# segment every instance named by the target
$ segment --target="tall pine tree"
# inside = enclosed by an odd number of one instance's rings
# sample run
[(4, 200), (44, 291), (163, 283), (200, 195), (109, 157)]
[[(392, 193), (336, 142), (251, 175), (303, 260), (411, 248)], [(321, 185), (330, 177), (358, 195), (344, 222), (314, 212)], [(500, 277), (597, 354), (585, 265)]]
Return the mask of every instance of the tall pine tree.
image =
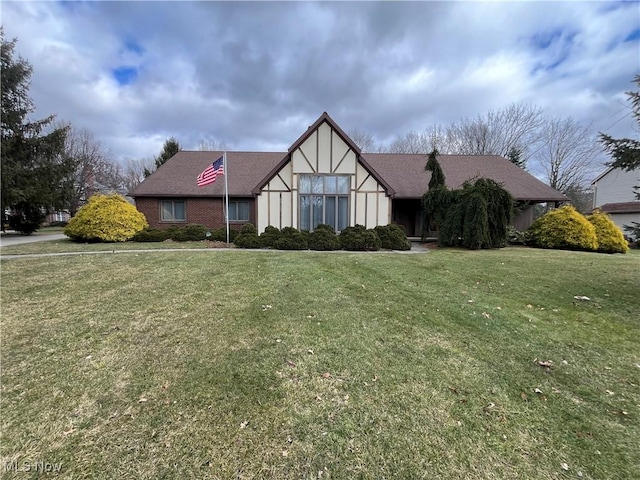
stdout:
[(69, 159), (63, 155), (67, 127), (52, 128), (53, 115), (43, 119), (33, 121), (27, 118), (34, 110), (33, 103), (29, 96), (29, 85), (33, 67), (28, 62), (20, 57), (14, 58), (16, 40), (5, 41), (4, 32), (0, 29), (1, 55), (1, 140), (0, 147), (1, 169), (1, 205), (3, 216), (6, 211), (10, 212), (9, 223), (15, 230), (25, 234), (33, 233), (40, 226), (47, 212), (57, 209), (63, 209), (67, 202), (70, 189), (67, 179), (73, 167)]
[[(161, 166), (168, 160), (177, 153), (181, 150), (179, 143), (174, 137), (171, 137), (165, 141), (162, 152), (156, 157), (154, 161), (156, 170)], [(144, 172), (146, 178), (154, 172), (146, 168), (145, 167)]]

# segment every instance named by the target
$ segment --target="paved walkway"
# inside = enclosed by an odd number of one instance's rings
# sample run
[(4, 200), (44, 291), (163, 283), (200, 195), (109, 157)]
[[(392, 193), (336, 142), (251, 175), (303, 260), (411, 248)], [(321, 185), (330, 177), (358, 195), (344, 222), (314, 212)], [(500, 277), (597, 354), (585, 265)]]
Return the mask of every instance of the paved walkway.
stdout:
[(0, 237), (0, 247), (14, 245), (37, 242), (40, 241), (54, 240), (58, 240), (67, 238), (65, 235), (60, 233), (61, 234), (56, 234), (34, 235), (27, 236), (16, 234), (2, 234)]

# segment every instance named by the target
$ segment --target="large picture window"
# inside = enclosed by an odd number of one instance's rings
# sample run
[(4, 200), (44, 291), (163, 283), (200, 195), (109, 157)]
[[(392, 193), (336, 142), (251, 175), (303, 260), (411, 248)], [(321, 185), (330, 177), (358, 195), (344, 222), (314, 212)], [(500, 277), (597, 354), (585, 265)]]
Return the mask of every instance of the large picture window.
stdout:
[(168, 222), (182, 222), (186, 221), (186, 206), (184, 200), (162, 200), (161, 203), (161, 221)]
[(229, 200), (229, 222), (249, 222), (249, 201), (233, 201)]
[(337, 231), (341, 231), (349, 225), (349, 202), (350, 176), (320, 175), (300, 175), (299, 183), (300, 230), (312, 231), (320, 224), (329, 224)]

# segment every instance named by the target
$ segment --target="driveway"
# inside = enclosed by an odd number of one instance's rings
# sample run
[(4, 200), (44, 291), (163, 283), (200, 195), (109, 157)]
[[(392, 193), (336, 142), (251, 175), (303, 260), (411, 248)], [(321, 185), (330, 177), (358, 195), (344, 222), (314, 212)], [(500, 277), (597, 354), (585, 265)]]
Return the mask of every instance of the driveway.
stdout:
[(59, 240), (69, 238), (65, 235), (61, 233), (59, 234), (52, 234), (38, 235), (24, 236), (16, 234), (4, 234), (0, 236), (0, 247), (14, 245), (37, 242), (40, 241), (55, 240)]

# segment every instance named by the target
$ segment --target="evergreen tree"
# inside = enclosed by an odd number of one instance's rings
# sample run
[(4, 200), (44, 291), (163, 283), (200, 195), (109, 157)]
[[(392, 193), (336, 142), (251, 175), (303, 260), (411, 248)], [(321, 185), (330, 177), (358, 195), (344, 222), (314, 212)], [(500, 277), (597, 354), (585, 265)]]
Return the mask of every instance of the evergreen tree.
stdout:
[(1, 212), (10, 211), (9, 224), (16, 230), (25, 234), (33, 233), (39, 227), (48, 211), (65, 208), (71, 187), (67, 181), (73, 168), (71, 162), (63, 154), (67, 127), (52, 128), (53, 115), (40, 120), (31, 121), (26, 117), (35, 110), (28, 93), (32, 67), (28, 62), (20, 57), (14, 58), (16, 40), (5, 42), (4, 33), (0, 28), (1, 56), (1, 139), (0, 146), (1, 168)]
[[(629, 170), (640, 168), (640, 140), (636, 139), (615, 139), (608, 135), (600, 132), (600, 139), (604, 146), (604, 148), (614, 160), (609, 164), (614, 167)], [(634, 82), (639, 86), (639, 91), (634, 92), (630, 90), (627, 94), (631, 102), (632, 115), (640, 127), (640, 75), (635, 75)]]
[(433, 149), (429, 155), (425, 170), (431, 172), (431, 177), (428, 184), (428, 190), (423, 196), (422, 200), (423, 212), (423, 231), (422, 235), (423, 239), (427, 237), (429, 231), (434, 230), (439, 227), (443, 220), (443, 216), (451, 202), (449, 192), (446, 187), (446, 179), (437, 159), (438, 153), (437, 149)]
[(507, 158), (514, 164), (523, 169), (526, 169), (526, 159), (523, 158), (523, 154), (522, 149), (516, 147), (512, 147), (508, 153)]
[[(154, 161), (155, 165), (155, 171), (173, 156), (181, 150), (179, 143), (174, 137), (171, 137), (165, 141), (162, 152), (156, 157)], [(144, 167), (144, 174), (146, 178), (154, 172)]]

